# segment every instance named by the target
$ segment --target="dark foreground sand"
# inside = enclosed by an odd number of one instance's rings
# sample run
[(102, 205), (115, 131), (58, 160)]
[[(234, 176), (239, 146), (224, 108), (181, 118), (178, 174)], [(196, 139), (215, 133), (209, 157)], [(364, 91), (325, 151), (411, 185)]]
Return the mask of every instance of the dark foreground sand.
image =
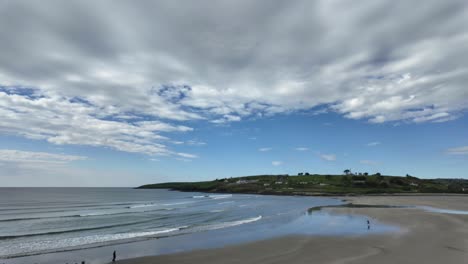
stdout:
[[(468, 263), (468, 215), (443, 214), (427, 212), (415, 209), (390, 208), (337, 208), (332, 210), (338, 213), (355, 213), (367, 215), (382, 222), (401, 226), (403, 231), (396, 234), (362, 236), (358, 237), (333, 237), (301, 236), (287, 237), (263, 241), (217, 249), (203, 250), (186, 253), (140, 258), (118, 261), (119, 264), (142, 264), (159, 263), (170, 264), (201, 263), (205, 264), (218, 263), (285, 263), (289, 264), (302, 263), (329, 263), (340, 264), (349, 263), (378, 264), (417, 263), (459, 264)], [(371, 197), (354, 197), (345, 199), (357, 204), (384, 205), (422, 205), (440, 208), (468, 211), (468, 196), (373, 196)]]

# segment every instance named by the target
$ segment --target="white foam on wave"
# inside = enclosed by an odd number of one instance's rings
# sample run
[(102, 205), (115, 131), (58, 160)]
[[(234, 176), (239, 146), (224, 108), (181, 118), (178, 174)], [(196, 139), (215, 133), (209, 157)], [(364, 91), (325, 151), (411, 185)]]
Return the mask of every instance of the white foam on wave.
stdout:
[(157, 206), (158, 205), (153, 203), (150, 203), (146, 204), (139, 204), (126, 207), (132, 209), (136, 208), (149, 207)]
[(206, 229), (211, 230), (213, 230), (225, 228), (232, 227), (240, 225), (254, 222), (258, 221), (262, 219), (262, 217), (260, 214), (259, 216), (251, 218), (234, 221), (221, 223), (215, 224), (210, 225), (206, 226)]
[(97, 243), (102, 243), (114, 241), (143, 237), (149, 237), (161, 234), (165, 234), (182, 230), (188, 228), (188, 226), (182, 226), (178, 227), (159, 230), (148, 231), (127, 233), (107, 234), (103, 234), (79, 237), (49, 240), (33, 241), (18, 244), (12, 243), (1, 249), (0, 254), (3, 250), (11, 256), (25, 251), (34, 252), (45, 250), (52, 250), (67, 247), (77, 247)]
[(210, 212), (213, 213), (217, 213), (225, 211), (223, 210), (211, 210)]
[[(71, 215), (59, 216), (62, 217), (86, 217), (93, 216), (112, 215), (130, 214), (137, 213), (143, 213), (161, 211), (159, 210), (170, 211), (175, 210), (178, 208), (169, 207), (165, 207), (167, 208), (162, 208), (153, 210), (137, 211), (128, 211), (108, 212), (98, 212), (84, 213), (75, 215)], [(143, 207), (149, 207), (147, 206), (140, 206)], [(135, 208), (139, 208), (141, 207), (137, 207)]]
[(194, 196), (191, 198), (197, 198), (195, 199), (200, 198), (206, 198), (210, 196), (206, 195), (197, 195), (199, 196)]
[(232, 194), (228, 194), (224, 195), (209, 195), (210, 198), (215, 199), (222, 199), (231, 198), (232, 196)]
[(106, 213), (100, 212), (91, 212), (93, 213), (89, 213), (79, 214), (80, 217), (97, 216), (107, 215), (122, 214), (122, 212), (110, 212)]

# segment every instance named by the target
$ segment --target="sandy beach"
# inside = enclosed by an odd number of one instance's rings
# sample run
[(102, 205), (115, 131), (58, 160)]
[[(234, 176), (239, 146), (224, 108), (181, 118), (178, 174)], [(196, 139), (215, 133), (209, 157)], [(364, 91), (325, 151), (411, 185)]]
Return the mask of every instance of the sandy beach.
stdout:
[[(384, 223), (401, 226), (401, 232), (382, 235), (377, 235), (342, 237), (304, 236), (291, 236), (216, 249), (202, 250), (185, 253), (137, 258), (118, 261), (116, 263), (125, 264), (176, 263), (180, 264), (189, 263), (289, 263), (332, 263), (336, 264), (351, 263), (387, 264), (404, 263), (455, 263), (467, 263), (468, 257), (468, 215), (435, 213), (413, 208), (335, 208), (329, 209), (336, 213), (353, 213), (365, 215)], [(468, 211), (468, 196), (366, 196), (362, 197), (346, 197), (342, 198), (355, 204), (380, 205), (410, 205), (429, 206), (437, 208)]]

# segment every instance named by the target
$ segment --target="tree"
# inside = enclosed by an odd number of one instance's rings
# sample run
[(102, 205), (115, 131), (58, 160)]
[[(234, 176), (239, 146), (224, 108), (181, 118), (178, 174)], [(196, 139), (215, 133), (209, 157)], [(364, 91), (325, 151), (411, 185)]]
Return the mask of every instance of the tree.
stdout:
[(381, 174), (382, 173), (378, 172), (374, 175), (377, 176), (381, 176)]
[(301, 173), (298, 173), (298, 176), (302, 176), (303, 175), (302, 171)]
[(351, 170), (349, 169), (347, 169), (343, 171), (345, 175), (349, 175), (351, 172)]
[(366, 173), (365, 171), (364, 176), (368, 176), (369, 175), (367, 171)]
[(307, 176), (311, 175), (307, 172), (304, 174)]

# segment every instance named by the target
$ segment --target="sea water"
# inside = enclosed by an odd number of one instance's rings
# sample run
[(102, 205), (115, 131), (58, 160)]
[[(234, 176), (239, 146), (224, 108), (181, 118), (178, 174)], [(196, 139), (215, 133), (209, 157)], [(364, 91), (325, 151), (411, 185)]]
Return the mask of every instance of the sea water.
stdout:
[(383, 225), (372, 220), (372, 228), (368, 229), (365, 216), (353, 215), (331, 214), (326, 211), (307, 211), (312, 207), (343, 204), (342, 200), (329, 198), (289, 196), (269, 196), (242, 194), (216, 194), (194, 193), (152, 189), (108, 188), (0, 188), (0, 263), (53, 263), (80, 262), (84, 260), (106, 263), (112, 251), (117, 249), (121, 258), (171, 253), (202, 248), (208, 248), (293, 234), (316, 235), (364, 235), (364, 234), (396, 231), (397, 227)]

